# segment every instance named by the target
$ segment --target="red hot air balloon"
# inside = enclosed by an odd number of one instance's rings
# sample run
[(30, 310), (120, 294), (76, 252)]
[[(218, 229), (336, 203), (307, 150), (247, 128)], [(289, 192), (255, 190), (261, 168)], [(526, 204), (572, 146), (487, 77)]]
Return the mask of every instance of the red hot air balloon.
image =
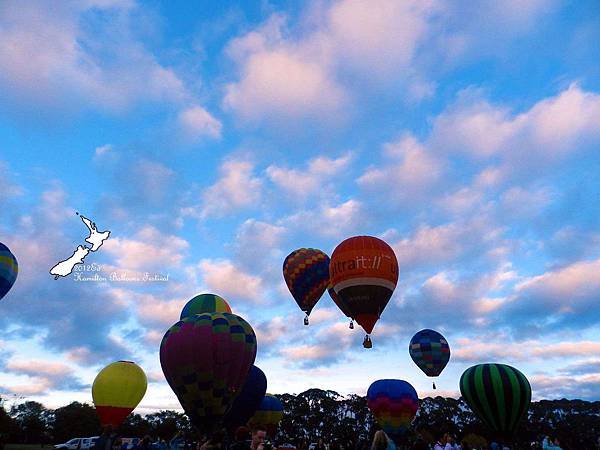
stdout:
[(369, 236), (357, 236), (345, 240), (336, 247), (332, 255), (329, 268), (331, 285), (341, 301), (345, 304), (351, 315), (363, 328), (367, 334), (363, 346), (369, 349), (372, 345), (369, 335), (390, 299), (398, 281), (399, 268), (396, 257), (391, 247), (381, 239)]

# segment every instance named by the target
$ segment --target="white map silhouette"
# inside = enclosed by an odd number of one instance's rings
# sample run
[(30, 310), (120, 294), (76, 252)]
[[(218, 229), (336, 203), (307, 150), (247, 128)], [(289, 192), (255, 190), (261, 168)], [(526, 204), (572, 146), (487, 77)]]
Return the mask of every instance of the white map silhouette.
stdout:
[(79, 245), (73, 254), (67, 259), (59, 262), (50, 269), (50, 274), (54, 276), (55, 281), (60, 277), (65, 277), (72, 273), (72, 272), (76, 264), (83, 264), (85, 258), (89, 253), (90, 251), (94, 252), (98, 250), (102, 245), (110, 236), (110, 231), (98, 232), (95, 222), (81, 215), (80, 217), (82, 221), (86, 226), (90, 232), (89, 236), (84, 241), (92, 245), (91, 247)]

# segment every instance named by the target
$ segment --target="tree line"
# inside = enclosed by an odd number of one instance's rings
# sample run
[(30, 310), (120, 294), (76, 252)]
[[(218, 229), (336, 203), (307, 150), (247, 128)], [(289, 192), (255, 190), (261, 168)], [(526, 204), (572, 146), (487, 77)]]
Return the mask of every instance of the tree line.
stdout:
[[(284, 405), (284, 414), (276, 435), (273, 439), (277, 444), (290, 443), (301, 448), (303, 443), (315, 442), (320, 438), (335, 448), (360, 449), (370, 440), (377, 425), (367, 406), (366, 398), (356, 395), (344, 397), (332, 390), (310, 389), (297, 395), (287, 394), (277, 395)], [(3, 403), (0, 407), (0, 433), (4, 442), (19, 443), (61, 443), (71, 438), (99, 435), (100, 425), (94, 407), (85, 403), (73, 402), (63, 407), (52, 410), (33, 400), (11, 406), (7, 411)], [(563, 448), (595, 448), (600, 432), (600, 402), (561, 399), (532, 402), (527, 415), (517, 431), (514, 442), (517, 448), (529, 447), (530, 443), (546, 435), (559, 438)], [(473, 445), (483, 445), (493, 437), (462, 399), (435, 397), (427, 397), (422, 400), (408, 437), (419, 435), (431, 443), (440, 433), (449, 432), (459, 438), (467, 437)], [(136, 437), (148, 435), (168, 440), (179, 430), (193, 434), (193, 428), (185, 415), (176, 411), (165, 410), (146, 415), (130, 414), (119, 430), (121, 436)]]

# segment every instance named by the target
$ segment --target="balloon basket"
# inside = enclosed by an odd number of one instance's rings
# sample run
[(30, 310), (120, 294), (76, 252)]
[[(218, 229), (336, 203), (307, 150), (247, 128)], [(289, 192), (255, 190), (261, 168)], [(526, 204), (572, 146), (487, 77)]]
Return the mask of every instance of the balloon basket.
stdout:
[(363, 347), (366, 348), (372, 348), (372, 342), (369, 336), (370, 335), (366, 335), (364, 340), (363, 343)]
[(349, 329), (354, 329), (354, 324), (352, 319), (349, 325)]
[(309, 319), (308, 314), (304, 319), (304, 325), (307, 326), (309, 325)]
[(436, 386), (434, 381), (433, 384), (433, 389), (436, 390)]

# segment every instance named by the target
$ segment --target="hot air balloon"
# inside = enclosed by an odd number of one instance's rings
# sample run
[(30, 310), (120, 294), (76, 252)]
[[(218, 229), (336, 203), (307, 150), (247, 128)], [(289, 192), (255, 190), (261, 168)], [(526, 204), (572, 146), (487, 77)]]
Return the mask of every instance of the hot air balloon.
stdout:
[(16, 258), (12, 253), (7, 246), (0, 242), (0, 300), (4, 297), (12, 287), (16, 280), (18, 272), (18, 264)]
[(259, 407), (248, 423), (251, 426), (262, 426), (266, 428), (268, 434), (272, 436), (276, 433), (277, 427), (283, 416), (283, 405), (278, 398), (270, 394), (266, 394), (262, 400)]
[(388, 379), (378, 380), (371, 384), (367, 393), (367, 405), (381, 427), (392, 439), (396, 439), (402, 436), (409, 427), (418, 409), (418, 396), (413, 386), (407, 382), (402, 380)]
[(361, 325), (367, 334), (363, 344), (364, 348), (370, 348), (372, 344), (369, 335), (391, 297), (397, 283), (399, 270), (396, 257), (391, 247), (380, 239), (368, 236), (357, 236), (345, 240), (336, 247), (333, 253), (329, 267), (330, 281), (335, 292), (348, 309), (352, 318)]
[(165, 377), (192, 423), (200, 432), (209, 433), (221, 424), (226, 413), (245, 382), (256, 355), (256, 338), (252, 327), (241, 317), (228, 313), (205, 313), (186, 317), (172, 326), (163, 337), (160, 348), (160, 361)]
[(333, 302), (335, 303), (345, 316), (350, 318), (351, 319), (349, 327), (350, 329), (354, 329), (353, 319), (348, 308), (339, 297), (335, 292), (335, 291), (330, 283), (327, 290)]
[(289, 254), (284, 261), (283, 268), (283, 274), (287, 285), (291, 293), (301, 310), (307, 313), (303, 323), (308, 326), (310, 313), (327, 288), (329, 280), (329, 266), (330, 260), (328, 256), (320, 250), (311, 248), (300, 248)]
[(526, 377), (518, 370), (510, 366), (502, 364), (489, 363), (476, 365), (469, 368), (461, 375), (460, 386), (461, 395), (469, 406), (490, 429), (507, 436), (512, 434), (528, 409), (531, 399), (531, 386)]
[(110, 364), (102, 369), (95, 378), (92, 388), (93, 401), (102, 426), (111, 425), (116, 429), (141, 401), (147, 389), (147, 379), (143, 370), (136, 364), (130, 361), (119, 361)]
[[(450, 355), (450, 349), (447, 341), (439, 332), (429, 329), (423, 329), (415, 334), (411, 340), (409, 346), (409, 352), (412, 359), (419, 368), (429, 377), (437, 377), (443, 370), (449, 361)], [(435, 382), (432, 387), (436, 389)]]
[(267, 380), (263, 371), (259, 368), (253, 365), (248, 375), (240, 392), (233, 402), (231, 408), (227, 413), (224, 419), (224, 423), (227, 428), (234, 431), (238, 426), (246, 425), (255, 412), (260, 406), (267, 389)]
[(182, 310), (180, 317), (180, 320), (191, 315), (197, 314), (219, 312), (225, 312), (230, 313), (232, 312), (230, 307), (226, 300), (219, 296), (214, 294), (200, 294), (188, 301)]

